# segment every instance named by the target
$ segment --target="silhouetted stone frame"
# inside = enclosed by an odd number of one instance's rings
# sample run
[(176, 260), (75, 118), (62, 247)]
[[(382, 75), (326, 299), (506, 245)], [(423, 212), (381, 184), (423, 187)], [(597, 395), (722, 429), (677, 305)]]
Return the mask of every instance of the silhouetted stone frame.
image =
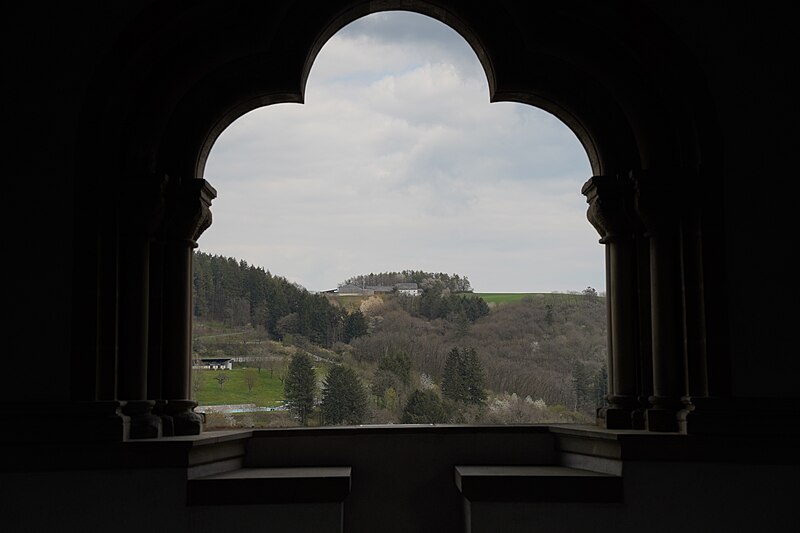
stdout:
[[(609, 409), (598, 412), (598, 423), (608, 427), (687, 431), (697, 406), (729, 396), (730, 381), (721, 293), (725, 275), (721, 250), (721, 174), (716, 123), (700, 71), (678, 41), (646, 6), (595, 6), (590, 2), (579, 9), (522, 3), (507, 13), (505, 4), (444, 1), (335, 1), (325, 2), (286, 2), (281, 7), (252, 5), (232, 11), (224, 2), (208, 1), (191, 8), (152, 6), (142, 12), (136, 24), (160, 29), (143, 42), (135, 31), (118, 43), (88, 89), (77, 162), (87, 179), (78, 185), (76, 277), (75, 316), (72, 362), (73, 400), (80, 402), (159, 401), (174, 383), (165, 377), (166, 361), (179, 359), (166, 345), (185, 351), (187, 325), (164, 313), (174, 287), (191, 281), (185, 266), (177, 269), (164, 248), (165, 234), (189, 247), (210, 223), (214, 189), (203, 180), (206, 159), (218, 135), (237, 118), (256, 108), (280, 102), (302, 103), (307, 77), (316, 55), (328, 39), (349, 22), (375, 11), (412, 10), (440, 21), (457, 31), (473, 48), (487, 75), (490, 102), (511, 101), (533, 105), (558, 117), (574, 132), (586, 151), (593, 171), (583, 191), (590, 203), (588, 216), (606, 246), (609, 314)], [(125, 321), (127, 334), (141, 345), (127, 358), (120, 356), (120, 315), (137, 315), (138, 330)], [(146, 359), (147, 398), (120, 398), (120, 390), (140, 390), (142, 384), (120, 370), (133, 367), (141, 374), (142, 356)], [(124, 278), (121, 258), (132, 254), (150, 269)], [(133, 243), (149, 242), (150, 249), (138, 257)], [(632, 48), (633, 39), (653, 45), (649, 48)], [(530, 32), (531, 20), (542, 20), (537, 32)], [(522, 12), (527, 21), (514, 24)], [(182, 262), (187, 251), (175, 252)]]

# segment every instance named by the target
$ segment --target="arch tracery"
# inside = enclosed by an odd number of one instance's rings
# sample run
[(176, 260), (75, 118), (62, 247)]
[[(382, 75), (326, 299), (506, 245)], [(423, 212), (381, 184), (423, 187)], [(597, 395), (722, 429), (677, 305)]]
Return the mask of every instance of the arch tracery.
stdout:
[[(175, 13), (171, 30), (192, 38), (215, 34), (214, 43), (194, 41), (187, 45), (166, 31), (133, 51), (121, 47), (122, 62), (133, 70), (110, 80), (122, 86), (135, 72), (142, 75), (124, 97), (124, 127), (99, 128), (91, 150), (106, 149), (121, 156), (118, 176), (111, 175), (100, 195), (87, 199), (118, 204), (115, 213), (87, 221), (104, 245), (125, 251), (114, 274), (105, 277), (96, 291), (120, 296), (100, 300), (98, 316), (119, 308), (123, 317), (137, 316), (121, 330), (136, 342), (119, 342), (114, 321), (99, 321), (96, 326), (102, 336), (117, 338), (120, 365), (110, 372), (106, 353), (96, 349), (97, 389), (136, 396), (113, 398), (130, 403), (129, 417), (156, 410), (164, 424), (134, 426), (134, 437), (162, 434), (164, 427), (185, 435), (199, 431), (199, 421), (191, 417), (188, 378), (191, 277), (186, 262), (194, 242), (210, 222), (214, 189), (202, 179), (205, 160), (217, 136), (235, 119), (257, 107), (282, 102), (302, 102), (306, 79), (314, 59), (325, 41), (346, 24), (370, 12), (397, 9), (416, 11), (442, 21), (464, 37), (478, 56), (486, 72), (492, 101), (514, 101), (535, 105), (555, 115), (571, 128), (587, 151), (594, 173), (582, 190), (589, 204), (587, 215), (606, 247), (609, 313), (609, 407), (598, 413), (598, 423), (611, 428), (686, 429), (686, 416), (693, 411), (692, 397), (708, 397), (706, 346), (700, 341), (686, 348), (686, 339), (705, 339), (707, 319), (702, 311), (704, 263), (701, 226), (683, 190), (701, 184), (703, 191), (712, 188), (698, 169), (702, 117), (694, 117), (680, 95), (657, 86), (657, 81), (680, 75), (670, 57), (664, 64), (648, 63), (669, 38), (653, 22), (653, 51), (634, 50), (621, 38), (608, 37), (646, 31), (626, 28), (624, 21), (601, 17), (591, 10), (520, 6), (514, 14), (502, 8), (437, 1), (394, 1), (378, 2), (331, 2), (309, 11), (302, 2), (289, 3), (286, 11), (234, 13), (221, 3), (207, 1), (203, 18), (193, 12)], [(137, 180), (136, 199), (153, 193), (164, 207), (151, 213), (137, 227), (129, 203), (118, 202), (127, 179)], [(512, 25), (515, 16), (539, 21), (540, 35), (525, 33), (530, 24)], [(104, 125), (115, 109), (98, 109), (88, 123)], [(260, 17), (273, 21), (269, 40), (255, 20)], [(158, 403), (180, 407), (158, 412)], [(165, 371), (147, 370), (148, 361)], [(148, 332), (160, 335), (155, 343)], [(117, 386), (100, 383), (113, 379)]]

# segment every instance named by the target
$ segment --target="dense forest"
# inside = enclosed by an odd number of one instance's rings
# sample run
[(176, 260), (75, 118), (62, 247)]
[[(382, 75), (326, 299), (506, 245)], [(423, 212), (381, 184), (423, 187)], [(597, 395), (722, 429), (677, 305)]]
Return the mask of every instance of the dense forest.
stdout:
[(195, 251), (193, 263), (193, 315), (196, 320), (223, 322), (231, 327), (250, 326), (263, 328), (271, 338), (281, 340), (287, 335), (300, 335), (320, 346), (329, 347), (338, 342), (348, 342), (353, 338), (366, 332), (361, 312), (349, 313), (334, 305), (324, 296), (311, 293), (304, 288), (270, 272), (240, 260)]
[[(216, 322), (233, 331), (257, 333), (250, 342), (221, 341), (227, 337), (218, 334), (213, 346), (196, 332), (194, 351), (235, 357), (245, 365), (267, 368), (281, 381), (288, 407), (294, 406), (294, 423), (391, 423), (404, 422), (497, 423), (570, 422), (590, 420), (594, 410), (604, 402), (607, 380), (605, 299), (592, 288), (569, 294), (531, 294), (516, 302), (488, 305), (479, 295), (453, 290), (452, 280), (460, 280), (458, 288), (470, 287), (466, 277), (457, 275), (438, 277), (418, 271), (352, 277), (347, 283), (382, 284), (408, 282), (415, 274), (424, 288), (421, 296), (378, 294), (360, 297), (339, 297), (334, 294), (313, 294), (284, 278), (240, 260), (196, 252), (194, 263), (194, 301), (195, 325)], [(312, 368), (324, 368), (326, 373), (314, 377)]]
[(436, 273), (408, 269), (398, 272), (373, 273), (354, 276), (345, 280), (339, 285), (354, 285), (362, 288), (384, 286), (393, 286), (398, 283), (416, 283), (424, 289), (434, 286), (453, 292), (472, 292), (471, 285), (467, 277), (456, 274)]

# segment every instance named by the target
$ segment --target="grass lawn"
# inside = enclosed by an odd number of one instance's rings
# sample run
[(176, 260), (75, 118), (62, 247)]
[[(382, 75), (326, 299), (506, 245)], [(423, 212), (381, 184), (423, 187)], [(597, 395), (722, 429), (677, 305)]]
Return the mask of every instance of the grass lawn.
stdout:
[(475, 294), (483, 299), (488, 303), (507, 303), (521, 300), (525, 297), (532, 295), (536, 293), (477, 293)]
[[(254, 403), (258, 406), (270, 407), (280, 405), (279, 400), (283, 399), (283, 384), (276, 376), (271, 378), (269, 370), (263, 368), (257, 376), (252, 391), (248, 391), (245, 379), (245, 368), (229, 370), (214, 370), (200, 369), (192, 371), (200, 374), (200, 388), (196, 395), (196, 399), (200, 405), (218, 405)], [(221, 388), (215, 377), (221, 374), (226, 375), (228, 379)]]
[[(200, 374), (200, 388), (195, 398), (200, 405), (218, 405), (247, 404), (251, 403), (261, 407), (271, 407), (281, 405), (280, 400), (284, 399), (283, 384), (277, 376), (271, 377), (268, 369), (262, 369), (259, 375), (256, 369), (256, 381), (250, 391), (247, 386), (244, 368), (235, 368), (231, 370), (216, 370), (198, 369), (192, 371)], [(327, 372), (327, 364), (316, 362), (315, 367), (318, 382), (321, 383)], [(216, 378), (220, 374), (225, 375), (228, 379), (221, 388)]]

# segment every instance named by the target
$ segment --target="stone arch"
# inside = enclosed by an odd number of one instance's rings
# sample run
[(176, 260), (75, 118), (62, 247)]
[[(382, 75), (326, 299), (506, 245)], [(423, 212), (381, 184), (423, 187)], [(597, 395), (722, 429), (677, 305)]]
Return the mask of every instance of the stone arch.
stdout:
[[(700, 219), (686, 190), (691, 190), (707, 205), (714, 205), (718, 177), (715, 123), (694, 64), (653, 14), (643, 5), (596, 6), (590, 2), (563, 5), (514, 5), (514, 15), (504, 5), (414, 0), (344, 0), (321, 3), (292, 2), (279, 9), (260, 3), (232, 10), (225, 2), (207, 1), (189, 8), (155, 5), (142, 12), (129, 34), (140, 37), (137, 24), (154, 29), (145, 41), (122, 38), (89, 92), (94, 103), (83, 118), (85, 164), (88, 176), (80, 201), (91, 209), (78, 221), (103, 247), (119, 248), (118, 263), (97, 267), (99, 283), (76, 305), (91, 309), (97, 301), (137, 320), (138, 326), (101, 318), (76, 341), (91, 344), (94, 336), (114, 338), (118, 322), (136, 347), (111, 370), (102, 349), (95, 346), (95, 361), (80, 359), (72, 366), (87, 369), (95, 363), (96, 382), (111, 395), (133, 387), (138, 400), (156, 400), (141, 381), (168, 385), (185, 371), (183, 363), (166, 364), (153, 354), (168, 351), (152, 344), (153, 331), (172, 340), (171, 351), (187, 351), (187, 243), (191, 243), (211, 222), (209, 206), (216, 192), (201, 179), (205, 160), (216, 137), (235, 119), (254, 108), (279, 102), (301, 102), (310, 66), (325, 41), (347, 23), (371, 12), (398, 9), (417, 11), (447, 24), (466, 39), (485, 68), (492, 101), (515, 101), (537, 106), (560, 118), (583, 143), (595, 174), (583, 189), (590, 204), (588, 215), (606, 245), (611, 325), (611, 408), (599, 418), (610, 427), (644, 427), (649, 412), (651, 429), (676, 430), (693, 397), (709, 396), (709, 382), (724, 382), (725, 362), (721, 357), (712, 366), (706, 350), (720, 311), (703, 307), (710, 273), (720, 275), (721, 259), (705, 242), (722, 224), (712, 218)], [(152, 296), (171, 303), (180, 316), (167, 326), (153, 309)], [(171, 253), (152, 245), (166, 237), (179, 244)], [(154, 361), (170, 375), (155, 375), (141, 359)], [(652, 48), (635, 50), (630, 43), (645, 35)], [(169, 401), (182, 402), (181, 386), (173, 387)]]

